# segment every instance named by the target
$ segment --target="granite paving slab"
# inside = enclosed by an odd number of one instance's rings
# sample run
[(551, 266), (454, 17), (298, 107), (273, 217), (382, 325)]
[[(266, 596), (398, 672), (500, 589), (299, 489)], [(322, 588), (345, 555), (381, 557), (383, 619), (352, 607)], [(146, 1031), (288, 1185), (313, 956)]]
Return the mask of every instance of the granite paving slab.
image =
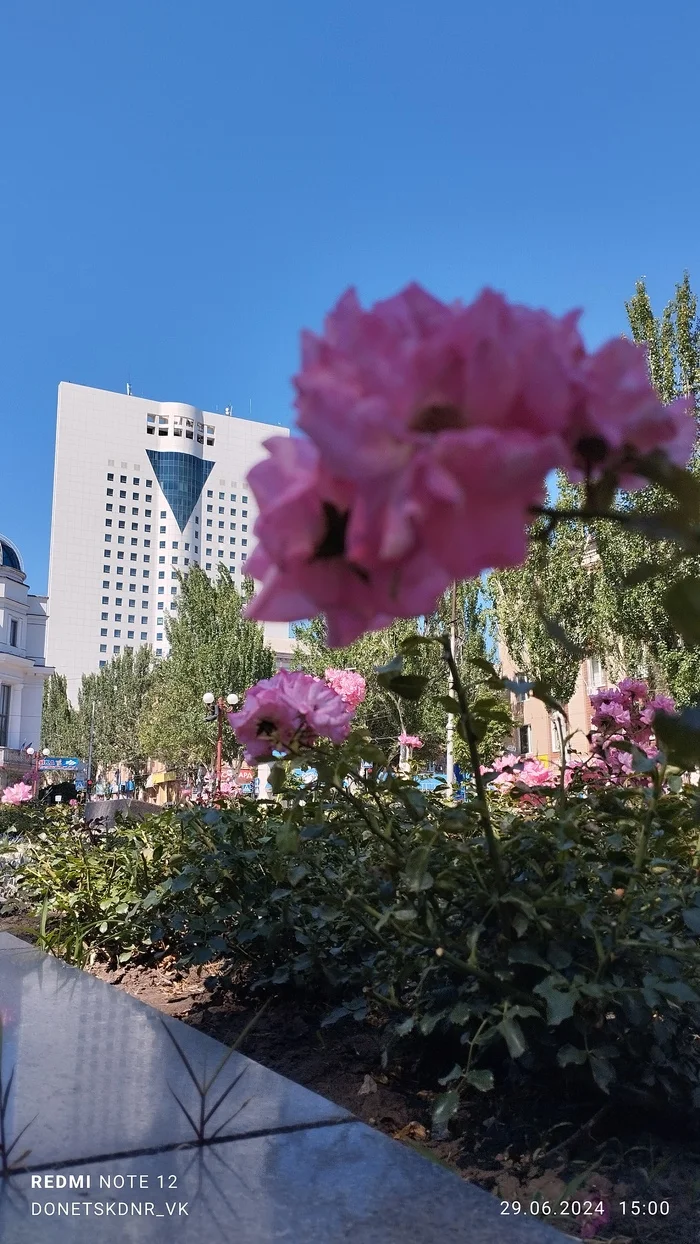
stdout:
[(32, 944), (5, 932), (0, 932), (0, 951), (9, 950), (36, 949)]
[[(227, 1050), (218, 1042), (175, 1019), (166, 1018), (167, 1033), (159, 1013), (120, 990), (23, 943), (10, 947), (4, 937), (0, 955), (0, 1012), (3, 1018), (3, 1071), (5, 1082), (14, 1066), (15, 1074), (7, 1110), (6, 1129), (11, 1137), (32, 1121), (21, 1143), (32, 1151), (26, 1161), (29, 1165), (80, 1160), (190, 1140), (194, 1131), (169, 1088), (169, 1084), (196, 1121), (200, 1098), (168, 1033), (176, 1038), (199, 1077), (211, 1076)], [(218, 1096), (237, 1081), (208, 1123), (207, 1134), (222, 1128), (221, 1135), (228, 1136), (350, 1118), (348, 1112), (238, 1053), (233, 1053), (207, 1098), (209, 1108)]]
[[(360, 1123), (345, 1123), (330, 1128), (228, 1142), (224, 1144), (71, 1167), (61, 1171), (66, 1187), (32, 1187), (30, 1174), (10, 1176), (0, 1194), (0, 1239), (6, 1244), (213, 1244), (562, 1244), (565, 1236), (537, 1218), (501, 1214), (501, 1202), (450, 1172)], [(71, 1175), (75, 1181), (81, 1176), (90, 1176), (90, 1187), (67, 1187)], [(69, 1208), (59, 1217), (58, 1204)]]

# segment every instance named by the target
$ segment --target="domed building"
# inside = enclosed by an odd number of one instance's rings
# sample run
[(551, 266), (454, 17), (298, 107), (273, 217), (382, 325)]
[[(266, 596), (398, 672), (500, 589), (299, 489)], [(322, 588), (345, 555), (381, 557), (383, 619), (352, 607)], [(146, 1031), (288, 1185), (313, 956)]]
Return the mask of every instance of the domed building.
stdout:
[(38, 750), (40, 746), (43, 684), (53, 671), (45, 665), (46, 598), (31, 594), (27, 585), (23, 562), (17, 546), (0, 533), (0, 789), (17, 781), (30, 766), (25, 748), (32, 746)]

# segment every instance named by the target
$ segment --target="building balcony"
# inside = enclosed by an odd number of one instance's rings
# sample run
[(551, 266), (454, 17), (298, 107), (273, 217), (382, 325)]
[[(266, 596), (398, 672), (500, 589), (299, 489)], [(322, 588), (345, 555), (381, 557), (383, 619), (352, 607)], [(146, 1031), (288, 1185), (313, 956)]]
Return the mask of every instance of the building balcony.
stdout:
[(30, 766), (31, 760), (22, 750), (5, 747), (0, 747), (0, 769), (13, 770), (17, 770), (22, 773), (28, 770)]

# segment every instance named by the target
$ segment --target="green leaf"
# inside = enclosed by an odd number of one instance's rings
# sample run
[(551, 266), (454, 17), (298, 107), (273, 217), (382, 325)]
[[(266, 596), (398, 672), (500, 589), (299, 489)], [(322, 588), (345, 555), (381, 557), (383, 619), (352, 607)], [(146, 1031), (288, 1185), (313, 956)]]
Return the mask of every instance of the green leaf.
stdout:
[(450, 1013), (449, 1018), (452, 1023), (460, 1025), (467, 1023), (474, 1013), (472, 1004), (466, 1002), (458, 1002)]
[(425, 676), (409, 674), (411, 675), (399, 675), (392, 678), (385, 684), (392, 692), (402, 698), (412, 701), (418, 701), (423, 694), (428, 684), (428, 680)]
[(592, 1074), (595, 1081), (599, 1088), (605, 1093), (609, 1095), (609, 1089), (611, 1084), (616, 1080), (616, 1074), (614, 1068), (607, 1058), (591, 1053), (589, 1059)]
[(688, 985), (682, 981), (674, 981), (670, 982), (662, 981), (658, 981), (656, 986), (659, 992), (680, 1002), (700, 1002), (700, 996)]
[(433, 877), (426, 871), (431, 851), (431, 846), (422, 844), (411, 851), (406, 862), (404, 874), (407, 880), (409, 890), (416, 892), (429, 889), (433, 886)]
[(490, 1070), (478, 1069), (468, 1071), (465, 1078), (467, 1083), (481, 1092), (485, 1092), (492, 1091), (494, 1087), (494, 1079), (493, 1074)]
[(349, 1010), (344, 1006), (340, 1006), (335, 1008), (322, 1019), (320, 1025), (321, 1027), (330, 1026), (342, 1019), (346, 1017), (350, 1014)]
[(559, 1048), (557, 1055), (557, 1061), (559, 1066), (563, 1068), (571, 1064), (580, 1065), (584, 1064), (587, 1060), (588, 1056), (585, 1050), (580, 1049), (570, 1044), (567, 1044)]
[(505, 1040), (510, 1056), (515, 1059), (519, 1058), (527, 1049), (527, 1043), (519, 1023), (514, 1019), (509, 1016), (504, 1016), (503, 1020), (499, 1023), (498, 1028)]
[(675, 581), (664, 593), (663, 602), (666, 610), (674, 626), (687, 644), (693, 646), (700, 644), (700, 579), (688, 576)]
[(461, 708), (458, 701), (454, 697), (445, 695), (437, 698), (436, 702), (442, 706), (448, 714), (459, 716), (461, 713)]
[(288, 873), (288, 877), (291, 885), (295, 887), (304, 877), (308, 875), (309, 870), (305, 864), (301, 863), (289, 868)]
[(459, 1064), (455, 1064), (450, 1072), (445, 1076), (438, 1079), (438, 1083), (443, 1086), (460, 1079), (462, 1075), (462, 1068)]
[(696, 935), (700, 936), (700, 907), (693, 907), (684, 910), (682, 914), (684, 923), (689, 930)]
[(454, 1115), (459, 1107), (460, 1101), (460, 1093), (454, 1089), (440, 1095), (437, 1099), (433, 1108), (432, 1121), (432, 1129), (439, 1130), (445, 1127), (448, 1122)]
[(415, 1025), (415, 1020), (413, 1016), (409, 1016), (395, 1027), (395, 1035), (398, 1037), (403, 1037), (409, 1034), (413, 1029)]
[(282, 854), (294, 854), (298, 850), (299, 842), (299, 834), (295, 826), (291, 823), (285, 822), (278, 828), (276, 836), (276, 846), (278, 851)]
[(700, 761), (700, 708), (684, 709), (680, 714), (671, 714), (661, 710), (657, 711), (654, 716), (654, 730), (670, 761), (683, 769), (694, 768)]
[(578, 998), (578, 991), (574, 989), (562, 989), (558, 987), (558, 983), (554, 977), (548, 976), (534, 987), (533, 992), (543, 997), (547, 1004), (547, 1020), (550, 1025), (556, 1026), (573, 1015), (575, 1002)]

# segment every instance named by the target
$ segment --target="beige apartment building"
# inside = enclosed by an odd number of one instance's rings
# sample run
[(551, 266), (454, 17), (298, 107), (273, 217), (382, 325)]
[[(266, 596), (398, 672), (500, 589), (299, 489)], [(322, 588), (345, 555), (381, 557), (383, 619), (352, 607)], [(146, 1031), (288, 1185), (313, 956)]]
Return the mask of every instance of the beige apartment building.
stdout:
[[(512, 746), (516, 753), (533, 755), (548, 765), (559, 762), (561, 750), (560, 738), (556, 715), (549, 712), (544, 704), (531, 696), (511, 696), (511, 707), (516, 723)], [(563, 736), (572, 735), (568, 745), (568, 751), (587, 754), (589, 750), (587, 737), (591, 728), (591, 709), (589, 697), (592, 693), (610, 685), (603, 665), (599, 658), (593, 657), (582, 662), (579, 669), (574, 693), (567, 707), (568, 727), (563, 726)], [(503, 675), (510, 679), (523, 680), (527, 677), (514, 663), (507, 650), (502, 646), (499, 655)]]

